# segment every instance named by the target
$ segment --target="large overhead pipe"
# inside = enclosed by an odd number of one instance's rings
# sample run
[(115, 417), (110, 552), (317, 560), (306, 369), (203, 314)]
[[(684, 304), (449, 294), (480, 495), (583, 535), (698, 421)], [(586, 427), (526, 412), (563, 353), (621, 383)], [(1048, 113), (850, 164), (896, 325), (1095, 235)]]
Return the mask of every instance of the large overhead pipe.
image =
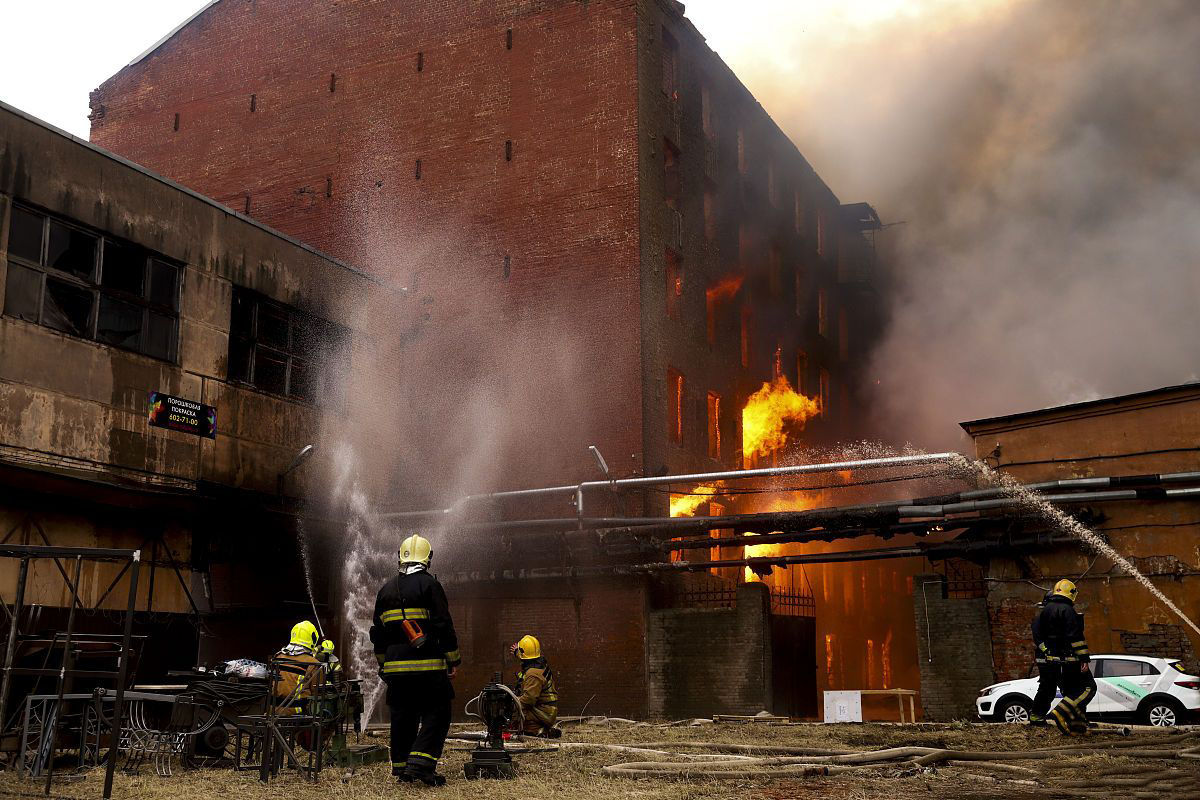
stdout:
[(583, 517), (584, 492), (596, 489), (610, 490), (631, 489), (678, 484), (694, 484), (723, 481), (738, 481), (758, 478), (803, 475), (852, 470), (897, 468), (960, 461), (965, 457), (957, 453), (937, 453), (801, 465), (715, 472), (642, 477), (596, 481), (585, 481), (578, 484), (468, 495), (456, 501), (448, 508), (417, 511), (389, 512), (378, 515), (384, 520), (399, 522), (425, 520), (464, 512), (469, 505), (484, 500), (534, 499), (559, 495), (575, 495), (577, 517)]

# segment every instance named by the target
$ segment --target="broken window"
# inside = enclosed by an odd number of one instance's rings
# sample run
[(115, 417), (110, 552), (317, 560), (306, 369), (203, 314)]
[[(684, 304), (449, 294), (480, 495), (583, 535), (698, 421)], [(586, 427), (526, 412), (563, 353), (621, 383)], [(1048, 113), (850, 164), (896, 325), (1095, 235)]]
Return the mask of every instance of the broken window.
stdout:
[(679, 165), (679, 150), (668, 140), (664, 139), (663, 143), (664, 159), (664, 196), (666, 204), (671, 208), (678, 210), (680, 203), (681, 185)]
[(741, 363), (742, 367), (748, 367), (750, 363), (751, 337), (751, 311), (747, 308), (743, 308), (741, 316), (740, 344), (741, 346)]
[(4, 313), (72, 335), (90, 339), (168, 361), (175, 359), (181, 267), (138, 245), (26, 207), (12, 207), (8, 273)]
[(678, 45), (676, 39), (663, 27), (662, 32), (662, 87), (665, 94), (672, 99), (677, 99), (678, 84), (679, 60)]
[(678, 256), (674, 251), (667, 249), (665, 256), (666, 266), (665, 270), (666, 278), (666, 308), (668, 317), (674, 319), (678, 318), (679, 310), (682, 300), (684, 278), (683, 269)]
[(668, 368), (668, 432), (670, 440), (677, 444), (683, 444), (683, 427), (684, 379), (683, 374), (672, 368)]
[(828, 336), (828, 329), (829, 325), (828, 314), (828, 303), (826, 290), (822, 288), (818, 290), (818, 334), (822, 336)]
[(714, 241), (717, 236), (717, 215), (716, 206), (717, 200), (715, 191), (711, 189), (705, 189), (703, 200), (704, 228), (706, 238), (710, 241)]
[(722, 454), (721, 431), (720, 427), (721, 419), (721, 396), (714, 392), (708, 392), (707, 400), (708, 456), (719, 461)]
[(826, 417), (830, 416), (831, 404), (831, 379), (829, 371), (823, 367), (819, 371), (819, 392), (820, 414)]
[(305, 400), (341, 405), (343, 376), (348, 366), (349, 331), (345, 328), (278, 302), (246, 288), (235, 286), (231, 314), (228, 380), (250, 384), (266, 392)]

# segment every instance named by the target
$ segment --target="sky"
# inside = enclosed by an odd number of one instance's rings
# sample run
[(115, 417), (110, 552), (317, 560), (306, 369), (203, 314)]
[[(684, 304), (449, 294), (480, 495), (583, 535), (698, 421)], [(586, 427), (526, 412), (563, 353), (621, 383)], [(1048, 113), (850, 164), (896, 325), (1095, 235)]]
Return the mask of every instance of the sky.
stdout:
[[(206, 4), (208, 0), (46, 0), (36, 3), (0, 0), (4, 34), (0, 48), (0, 99), (85, 139), (88, 135), (88, 93)], [(776, 49), (770, 61), (790, 72), (803, 54), (790, 43), (818, 33), (824, 43), (847, 39), (882, 21), (948, 7), (969, 5), (961, 0), (837, 0), (740, 0), (691, 0), (686, 4), (688, 15), (716, 50), (737, 70), (739, 62), (758, 61), (772, 39), (788, 42), (788, 47)]]

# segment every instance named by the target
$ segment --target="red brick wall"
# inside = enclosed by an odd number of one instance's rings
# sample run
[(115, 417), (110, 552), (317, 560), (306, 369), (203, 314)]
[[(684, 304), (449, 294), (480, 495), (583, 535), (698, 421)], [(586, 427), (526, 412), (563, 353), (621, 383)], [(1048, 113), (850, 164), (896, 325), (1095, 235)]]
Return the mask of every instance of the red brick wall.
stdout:
[(503, 670), (505, 682), (512, 683), (519, 664), (508, 655), (507, 647), (526, 633), (538, 637), (556, 675), (562, 715), (578, 715), (587, 704), (587, 713), (639, 718), (647, 716), (647, 674), (645, 662), (646, 598), (643, 582), (626, 578), (567, 582), (539, 581), (490, 585), (446, 586), (465, 662), (455, 683), (460, 706), (490, 680), (494, 671)]
[[(439, 442), (396, 471), (443, 476), (476, 448), (480, 432), (473, 419), (445, 422), (446, 397), (477, 389), (486, 397), (472, 416), (494, 412), (501, 430), (487, 460), (510, 465), (502, 477), (481, 468), (461, 479), (476, 490), (490, 483), (510, 486), (593, 474), (585, 446), (597, 443), (620, 474), (641, 469), (640, 347), (639, 310), (635, 12), (631, 1), (497, 3), (229, 0), (211, 8), (147, 58), (106, 81), (93, 95), (93, 141), (243, 211), (285, 232), (409, 288), (424, 320), (414, 331), (397, 332), (386, 326), (391, 309), (370, 309), (379, 319), (379, 338), (391, 338), (412, 357), (404, 400), (427, 415), (418, 432)], [(553, 445), (533, 455), (529, 443), (540, 440)], [(453, 439), (466, 426), (473, 434)]]

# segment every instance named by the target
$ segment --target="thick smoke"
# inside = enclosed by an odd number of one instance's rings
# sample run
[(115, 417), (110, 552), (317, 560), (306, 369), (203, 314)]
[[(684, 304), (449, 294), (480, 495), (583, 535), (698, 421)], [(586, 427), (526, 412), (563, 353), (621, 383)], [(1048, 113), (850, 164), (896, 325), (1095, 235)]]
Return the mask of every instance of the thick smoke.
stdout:
[(878, 243), (894, 280), (889, 325), (869, 367), (881, 434), (935, 449), (956, 445), (958, 421), (1186, 382), (1200, 377), (1200, 225), (1200, 111), (1194, 80), (1200, 72), (1200, 15), (1188, 0), (1037, 1), (1003, 3), (926, 3), (927, 10), (843, 32), (798, 27), (789, 65), (736, 55), (729, 60), (843, 200), (869, 199), (894, 226), (879, 233)]

